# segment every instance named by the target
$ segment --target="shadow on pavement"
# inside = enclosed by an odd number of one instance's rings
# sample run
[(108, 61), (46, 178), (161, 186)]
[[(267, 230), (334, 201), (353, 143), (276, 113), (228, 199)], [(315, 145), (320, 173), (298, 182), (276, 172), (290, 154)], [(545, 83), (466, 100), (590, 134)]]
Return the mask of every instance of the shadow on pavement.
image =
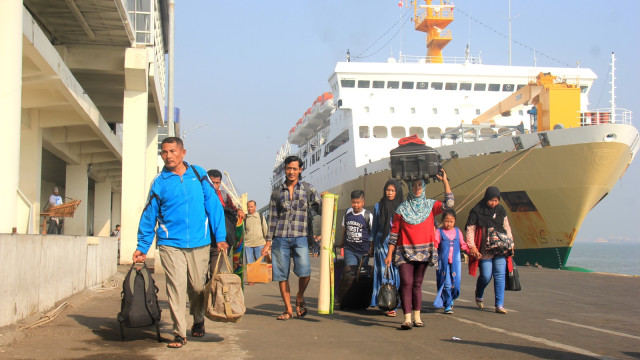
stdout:
[(580, 360), (595, 359), (594, 357), (578, 354), (571, 352), (537, 347), (516, 345), (500, 343), (481, 342), (462, 340), (442, 339), (442, 341), (459, 344), (490, 348), (491, 349), (497, 349), (511, 351), (517, 354), (528, 354), (543, 359), (554, 359), (552, 360), (561, 359)]

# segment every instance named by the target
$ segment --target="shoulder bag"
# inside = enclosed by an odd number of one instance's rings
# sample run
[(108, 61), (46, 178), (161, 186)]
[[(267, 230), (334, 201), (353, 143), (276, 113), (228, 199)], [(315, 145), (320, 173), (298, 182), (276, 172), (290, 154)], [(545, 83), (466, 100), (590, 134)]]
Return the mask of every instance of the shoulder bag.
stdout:
[[(211, 280), (206, 284), (204, 292), (205, 310), (205, 316), (212, 321), (221, 322), (231, 322), (235, 323), (240, 321), (246, 310), (244, 303), (244, 297), (242, 287), (242, 280), (238, 275), (233, 274), (226, 251), (222, 251), (218, 257), (214, 271)], [(227, 273), (218, 273), (220, 258), (224, 258), (227, 270)]]

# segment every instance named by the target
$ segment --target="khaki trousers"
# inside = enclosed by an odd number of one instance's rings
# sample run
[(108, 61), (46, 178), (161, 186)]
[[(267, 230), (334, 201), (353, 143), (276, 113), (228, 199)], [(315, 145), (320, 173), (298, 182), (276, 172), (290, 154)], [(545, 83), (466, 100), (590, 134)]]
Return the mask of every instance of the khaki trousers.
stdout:
[(173, 323), (173, 333), (186, 339), (188, 326), (186, 316), (186, 295), (188, 294), (190, 305), (190, 312), (194, 317), (194, 323), (198, 323), (204, 321), (204, 288), (207, 274), (210, 255), (210, 244), (202, 247), (189, 249), (185, 249), (168, 246), (159, 246), (159, 251), (161, 259), (166, 275), (166, 289), (171, 316)]

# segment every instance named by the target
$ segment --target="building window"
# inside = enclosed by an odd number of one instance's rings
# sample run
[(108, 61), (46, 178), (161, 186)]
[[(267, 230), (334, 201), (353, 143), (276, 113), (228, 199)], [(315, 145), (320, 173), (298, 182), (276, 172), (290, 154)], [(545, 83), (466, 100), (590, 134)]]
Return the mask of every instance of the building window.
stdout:
[(472, 84), (470, 83), (460, 83), (460, 90), (466, 91), (470, 91), (472, 87)]
[(355, 80), (348, 80), (345, 79), (341, 80), (341, 86), (344, 88), (354, 88), (355, 86)]
[(133, 27), (135, 34), (136, 43), (152, 45), (153, 43), (151, 33), (152, 5), (151, 0), (129, 0), (127, 3), (128, 17)]
[(491, 91), (500, 91), (500, 84), (489, 84), (489, 86), (488, 90)]
[(457, 85), (459, 84), (455, 83), (446, 83), (445, 88), (445, 90), (457, 90)]
[(391, 134), (393, 138), (402, 138), (406, 136), (406, 131), (404, 127), (398, 126), (393, 126), (391, 129)]
[(484, 83), (477, 83), (475, 84), (474, 85), (474, 91), (485, 91), (486, 89), (486, 84)]
[(375, 88), (384, 88), (385, 86), (385, 81), (373, 81), (372, 87)]
[(399, 85), (399, 81), (388, 81), (387, 84), (387, 89), (399, 89), (400, 83)]
[(438, 112), (437, 108), (433, 108), (433, 110), (432, 108), (433, 114), (438, 114)]
[(402, 84), (402, 89), (413, 89), (414, 87), (414, 82), (409, 82), (403, 81)]
[(428, 84), (430, 83), (426, 82), (417, 82), (417, 84), (416, 88), (418, 89), (422, 89), (424, 90), (428, 89)]
[(369, 88), (370, 86), (370, 81), (368, 80), (359, 80), (357, 86), (359, 88)]
[(388, 131), (386, 127), (384, 126), (374, 126), (373, 129), (373, 137), (376, 138), (386, 138), (388, 135)]
[(424, 138), (424, 129), (421, 127), (410, 127), (409, 130), (410, 135), (416, 134), (419, 138)]
[(368, 126), (360, 126), (359, 129), (359, 137), (362, 138), (368, 138), (370, 137), (369, 128)]
[(416, 112), (416, 111), (415, 107), (411, 107), (413, 108), (410, 108), (410, 112), (411, 114), (415, 114)]
[(443, 88), (443, 83), (441, 82), (432, 82), (431, 84), (431, 88), (435, 90), (442, 90)]

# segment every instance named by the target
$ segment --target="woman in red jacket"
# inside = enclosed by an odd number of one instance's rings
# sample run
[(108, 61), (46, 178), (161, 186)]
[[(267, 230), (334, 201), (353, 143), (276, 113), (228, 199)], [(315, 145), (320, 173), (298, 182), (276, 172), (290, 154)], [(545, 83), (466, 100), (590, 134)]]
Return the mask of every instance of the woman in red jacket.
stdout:
[(393, 263), (398, 267), (400, 275), (400, 292), (402, 307), (405, 318), (400, 328), (408, 330), (414, 327), (424, 327), (420, 314), (422, 299), (421, 287), (427, 266), (437, 264), (437, 251), (435, 245), (435, 236), (434, 217), (443, 212), (443, 209), (452, 208), (454, 204), (454, 198), (446, 174), (443, 169), (441, 174), (436, 177), (443, 182), (445, 191), (445, 202), (427, 199), (424, 192), (425, 182), (421, 180), (416, 180), (411, 183), (411, 190), (405, 201), (398, 208), (393, 218), (389, 239), (389, 250), (384, 262), (390, 266), (394, 252)]

